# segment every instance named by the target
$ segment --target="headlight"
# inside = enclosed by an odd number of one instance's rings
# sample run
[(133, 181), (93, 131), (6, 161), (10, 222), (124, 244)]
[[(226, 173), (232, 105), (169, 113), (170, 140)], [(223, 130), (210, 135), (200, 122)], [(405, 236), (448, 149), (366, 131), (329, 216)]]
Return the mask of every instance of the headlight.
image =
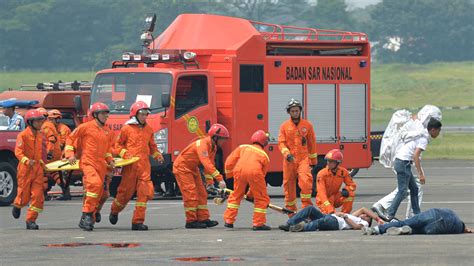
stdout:
[(156, 144), (159, 151), (163, 154), (168, 153), (168, 129), (166, 128), (164, 128), (154, 133), (154, 138), (155, 144)]

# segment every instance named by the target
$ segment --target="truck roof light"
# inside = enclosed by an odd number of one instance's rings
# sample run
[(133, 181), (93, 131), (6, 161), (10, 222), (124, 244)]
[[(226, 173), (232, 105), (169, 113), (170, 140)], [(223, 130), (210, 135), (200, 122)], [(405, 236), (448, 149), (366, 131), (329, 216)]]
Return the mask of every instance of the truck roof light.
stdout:
[(133, 60), (135, 61), (139, 61), (143, 58), (142, 57), (141, 55), (135, 55), (137, 54), (133, 55)]
[(156, 14), (152, 14), (154, 15), (148, 15), (145, 19), (144, 27), (144, 31), (153, 32), (154, 30), (156, 19)]
[(164, 61), (170, 60), (170, 54), (163, 54), (162, 56), (162, 60), (166, 60)]
[(123, 54), (122, 56), (122, 60), (127, 61), (131, 59), (130, 56), (130, 54)]
[(195, 58), (196, 57), (196, 53), (188, 51), (183, 54), (183, 58), (186, 60), (191, 60)]
[(151, 54), (150, 57), (150, 59), (154, 61), (158, 61), (159, 59), (159, 54)]

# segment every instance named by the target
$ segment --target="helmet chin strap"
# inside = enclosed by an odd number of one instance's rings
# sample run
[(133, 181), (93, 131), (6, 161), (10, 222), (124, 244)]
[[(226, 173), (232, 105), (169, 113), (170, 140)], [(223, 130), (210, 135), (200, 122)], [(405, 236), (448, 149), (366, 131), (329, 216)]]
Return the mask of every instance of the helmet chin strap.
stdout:
[(97, 113), (93, 115), (95, 119), (101, 126), (105, 126), (105, 122), (102, 122), (99, 118)]
[[(144, 126), (146, 123), (147, 122), (141, 123), (140, 120), (138, 119), (138, 115), (136, 115), (135, 115), (135, 119), (136, 119), (140, 126)], [(138, 114), (138, 112), (136, 113)]]

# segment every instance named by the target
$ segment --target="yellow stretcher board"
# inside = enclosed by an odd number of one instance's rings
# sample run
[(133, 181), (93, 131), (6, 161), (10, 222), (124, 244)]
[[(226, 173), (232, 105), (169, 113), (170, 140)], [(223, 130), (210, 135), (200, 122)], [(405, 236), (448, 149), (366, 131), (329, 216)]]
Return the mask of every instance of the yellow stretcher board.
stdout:
[[(79, 164), (80, 160), (77, 160), (75, 164), (73, 165), (72, 165), (67, 161), (58, 160), (47, 164), (46, 167), (46, 171), (50, 172), (59, 171), (67, 171), (80, 170)], [(114, 157), (115, 165), (116, 167), (120, 167), (129, 165), (134, 163), (140, 159), (139, 157), (133, 157), (129, 159), (115, 158)]]

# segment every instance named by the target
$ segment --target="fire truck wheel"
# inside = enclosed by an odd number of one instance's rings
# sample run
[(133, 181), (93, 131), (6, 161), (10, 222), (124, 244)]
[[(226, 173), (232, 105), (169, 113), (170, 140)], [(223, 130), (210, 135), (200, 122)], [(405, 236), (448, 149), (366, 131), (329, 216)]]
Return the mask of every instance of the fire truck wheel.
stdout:
[(352, 169), (348, 169), (349, 173), (351, 177), (355, 177), (359, 170), (359, 168), (354, 168)]
[(16, 196), (17, 192), (17, 186), (16, 171), (15, 167), (11, 164), (7, 162), (0, 162), (0, 206), (9, 206), (14, 200)]

